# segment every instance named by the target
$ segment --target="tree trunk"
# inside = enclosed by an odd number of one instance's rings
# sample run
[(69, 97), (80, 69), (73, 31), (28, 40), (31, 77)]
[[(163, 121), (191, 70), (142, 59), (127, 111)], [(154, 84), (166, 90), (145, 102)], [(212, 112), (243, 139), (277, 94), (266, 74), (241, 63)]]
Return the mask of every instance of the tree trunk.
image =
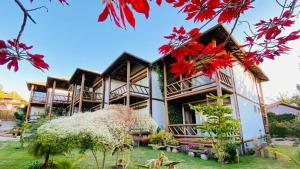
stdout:
[(97, 168), (100, 169), (99, 163), (97, 157), (96, 151), (92, 150), (92, 153), (96, 162)]
[(102, 169), (105, 169), (105, 165), (106, 155), (106, 150), (104, 150), (103, 153), (102, 165)]
[(44, 165), (43, 166), (44, 169), (48, 169), (48, 166), (50, 154), (50, 148), (49, 148), (47, 153), (45, 157)]

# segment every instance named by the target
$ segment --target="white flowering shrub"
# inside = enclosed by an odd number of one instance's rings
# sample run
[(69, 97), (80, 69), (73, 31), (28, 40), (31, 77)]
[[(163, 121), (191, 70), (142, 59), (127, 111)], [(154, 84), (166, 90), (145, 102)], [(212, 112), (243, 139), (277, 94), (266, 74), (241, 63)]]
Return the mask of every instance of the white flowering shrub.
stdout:
[[(136, 112), (126, 106), (116, 105), (111, 105), (109, 108), (100, 110), (95, 112), (77, 113), (70, 117), (62, 117), (51, 120), (38, 128), (37, 133), (37, 141), (42, 144), (49, 145), (52, 143), (63, 145), (67, 147), (72, 147), (76, 146), (83, 151), (90, 150), (95, 154), (95, 151), (100, 151), (105, 153), (109, 150), (113, 151), (120, 150), (124, 150), (125, 146), (123, 145), (130, 145), (132, 141), (130, 134), (133, 131), (149, 132), (152, 133), (157, 129), (157, 125), (151, 117), (142, 117)], [(66, 141), (70, 141), (71, 145), (67, 145)], [(96, 155), (94, 156), (99, 167)], [(104, 159), (102, 168), (104, 168)]]

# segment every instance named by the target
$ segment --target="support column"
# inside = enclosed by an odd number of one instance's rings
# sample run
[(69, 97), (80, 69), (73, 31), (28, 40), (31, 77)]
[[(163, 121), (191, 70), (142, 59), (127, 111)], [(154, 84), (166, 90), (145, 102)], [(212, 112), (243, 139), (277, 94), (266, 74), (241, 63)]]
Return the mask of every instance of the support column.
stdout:
[(163, 62), (163, 73), (164, 79), (163, 77), (164, 81), (164, 96), (165, 110), (165, 114), (166, 118), (165, 120), (166, 126), (165, 126), (167, 131), (169, 131), (169, 127), (168, 129), (169, 123), (169, 113), (168, 108), (167, 93), (167, 70), (165, 62)]
[(102, 104), (101, 102), (102, 106), (101, 104), (102, 110), (104, 108), (105, 100), (105, 86), (106, 88), (105, 81), (105, 77), (103, 77), (102, 80), (102, 89), (103, 87), (102, 94)]
[(54, 80), (53, 85), (51, 93), (52, 92), (51, 94), (50, 107), (48, 115), (49, 119), (50, 119), (52, 115), (53, 103), (55, 91), (56, 85), (56, 80), (55, 82)]
[(130, 62), (128, 59), (127, 64), (127, 93), (126, 102), (126, 106), (130, 107)]
[(72, 93), (73, 91), (72, 98), (71, 113), (71, 115), (74, 114), (74, 108), (76, 100), (77, 90), (76, 92), (77, 88), (77, 84), (74, 84), (72, 89), (73, 89)]
[(110, 105), (110, 96), (111, 92), (110, 94), (111, 90), (111, 76), (108, 76), (109, 80), (108, 78), (109, 83), (108, 90), (108, 105)]
[(80, 93), (79, 108), (79, 112), (82, 112), (82, 108), (83, 96), (85, 81), (85, 74), (82, 74), (81, 84)]
[[(217, 92), (217, 96), (222, 96), (222, 91), (221, 84), (220, 80), (219, 71), (217, 71), (216, 76), (216, 82)], [(223, 104), (223, 99), (219, 100), (216, 101), (221, 103), (219, 104)]]
[(45, 105), (45, 113), (50, 113), (47, 111), (49, 99), (49, 91), (47, 87), (46, 92)]
[(153, 112), (152, 108), (153, 110), (152, 105), (152, 73), (151, 75), (152, 68), (149, 66), (147, 70), (148, 72), (148, 77), (149, 83), (148, 81), (149, 93), (149, 108), (151, 118), (152, 116), (152, 112), (153, 114), (152, 110)]
[(29, 116), (31, 109), (31, 104), (33, 95), (34, 85), (31, 85), (30, 96), (27, 108), (26, 117), (25, 115), (25, 120), (28, 121)]

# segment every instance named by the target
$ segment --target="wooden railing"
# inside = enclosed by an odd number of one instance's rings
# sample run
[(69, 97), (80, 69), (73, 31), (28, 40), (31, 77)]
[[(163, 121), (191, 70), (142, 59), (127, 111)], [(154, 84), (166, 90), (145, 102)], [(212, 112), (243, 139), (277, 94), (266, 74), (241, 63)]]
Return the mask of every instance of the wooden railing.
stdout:
[(209, 79), (208, 78), (208, 77), (201, 74), (195, 76), (193, 76), (186, 79), (171, 83), (172, 84), (167, 85), (167, 96), (171, 96), (185, 92), (190, 91), (194, 89), (196, 90), (196, 88), (211, 84), (215, 82), (215, 78)]
[(53, 102), (58, 103), (70, 103), (70, 97), (71, 99), (70, 95), (69, 97), (66, 95), (59, 94), (55, 94), (53, 100)]
[[(174, 136), (176, 138), (195, 138), (211, 137), (206, 133), (201, 132), (201, 127), (204, 125), (200, 124), (172, 124), (168, 126), (169, 130)], [(231, 133), (230, 135), (237, 137), (240, 137), (238, 133)]]
[[(83, 100), (89, 101), (100, 102), (102, 101), (102, 93), (98, 92), (88, 91), (83, 91)], [(80, 93), (77, 93), (75, 97), (75, 99), (77, 102), (80, 98)]]
[[(144, 96), (148, 96), (149, 94), (149, 87), (137, 84), (130, 84), (130, 93), (131, 93)], [(111, 91), (110, 92), (110, 97), (109, 95), (110, 100), (112, 100), (125, 96), (125, 95), (127, 92), (127, 84), (125, 84)]]
[(102, 105), (101, 104), (97, 104), (97, 105), (91, 108), (90, 111), (93, 112), (101, 109)]
[(220, 80), (221, 82), (229, 87), (232, 87), (231, 77), (224, 73), (220, 71), (219, 70), (219, 74)]
[(199, 129), (202, 125), (200, 124), (173, 124), (168, 126), (169, 127), (169, 131), (176, 137), (201, 137), (202, 134)]
[(33, 95), (31, 99), (31, 102), (34, 103), (46, 103), (46, 96), (44, 95), (45, 96)]

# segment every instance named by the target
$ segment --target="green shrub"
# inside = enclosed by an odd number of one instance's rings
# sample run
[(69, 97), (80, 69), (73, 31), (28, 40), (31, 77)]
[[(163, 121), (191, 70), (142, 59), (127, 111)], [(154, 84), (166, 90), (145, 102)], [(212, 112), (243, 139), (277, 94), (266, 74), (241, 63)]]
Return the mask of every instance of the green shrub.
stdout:
[(225, 161), (231, 163), (235, 163), (239, 162), (239, 157), (238, 146), (239, 148), (238, 144), (230, 143), (226, 145), (225, 150), (227, 154), (227, 155), (225, 159)]
[[(33, 161), (29, 164), (27, 169), (42, 169), (44, 168), (43, 163), (37, 160)], [(50, 161), (49, 159), (48, 168), (49, 169), (58, 169), (58, 168), (51, 159)]]
[(164, 146), (169, 144), (170, 145), (178, 145), (178, 141), (175, 140), (174, 136), (170, 133), (164, 130), (160, 130), (159, 132), (151, 135), (150, 138), (150, 143), (153, 144), (162, 145)]

